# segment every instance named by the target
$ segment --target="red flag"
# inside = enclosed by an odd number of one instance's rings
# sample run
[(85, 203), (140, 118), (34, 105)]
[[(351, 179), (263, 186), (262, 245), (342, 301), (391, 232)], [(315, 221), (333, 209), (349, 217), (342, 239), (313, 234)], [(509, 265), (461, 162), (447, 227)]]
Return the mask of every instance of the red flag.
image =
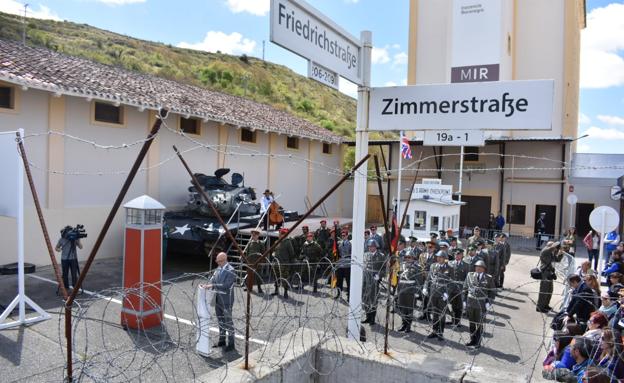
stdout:
[(398, 226), (396, 214), (396, 210), (394, 210), (393, 213), (392, 219), (391, 240), (391, 251), (393, 252), (397, 249), (399, 237), (400, 237), (400, 232)]

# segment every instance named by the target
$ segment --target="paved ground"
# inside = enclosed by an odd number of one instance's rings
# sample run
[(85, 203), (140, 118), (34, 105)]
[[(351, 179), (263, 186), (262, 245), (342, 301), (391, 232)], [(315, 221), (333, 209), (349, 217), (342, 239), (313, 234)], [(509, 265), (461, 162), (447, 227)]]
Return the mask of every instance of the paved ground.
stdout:
[[(166, 317), (164, 327), (148, 334), (123, 330), (119, 324), (121, 291), (118, 287), (121, 281), (120, 259), (108, 259), (95, 262), (85, 284), (86, 292), (80, 296), (74, 311), (74, 369), (82, 381), (103, 381), (122, 382), (143, 379), (150, 381), (187, 381), (239, 357), (244, 347), (241, 339), (236, 340), (238, 353), (223, 354), (219, 351), (209, 358), (200, 357), (194, 352), (195, 332), (193, 324), (196, 316), (194, 305), (197, 284), (204, 280), (205, 267), (201, 259), (169, 260), (166, 264), (166, 283), (163, 288)], [(425, 338), (430, 330), (428, 323), (414, 322), (414, 332), (408, 336), (391, 330), (389, 340), (390, 352), (420, 351), (437, 358), (448, 358), (486, 371), (503, 369), (526, 377), (527, 381), (541, 381), (541, 362), (544, 356), (549, 324), (553, 314), (543, 316), (533, 309), (539, 285), (528, 278), (529, 271), (537, 262), (537, 254), (513, 254), (505, 287), (496, 300), (493, 314), (489, 316), (484, 347), (477, 352), (468, 350), (464, 345), (469, 339), (466, 325), (459, 331), (447, 329), (444, 342)], [(50, 268), (39, 268), (36, 274), (27, 276), (27, 294), (53, 316), (50, 320), (26, 327), (0, 331), (0, 367), (3, 372), (2, 381), (39, 382), (60, 381), (64, 373), (65, 357), (62, 305), (54, 287)], [(316, 329), (322, 337), (345, 336), (348, 309), (346, 301), (330, 299), (329, 290), (323, 289), (317, 294), (302, 290), (292, 293), (289, 300), (255, 294), (252, 299), (251, 350), (262, 348), (266, 341), (278, 338), (300, 327)], [(383, 326), (366, 326), (368, 342), (361, 346), (372, 352), (383, 351)], [(0, 280), (0, 304), (7, 305), (15, 295), (17, 279), (13, 276), (2, 276)], [(244, 330), (244, 291), (236, 288), (234, 315), (236, 329)], [(382, 323), (386, 311), (381, 305), (377, 321)], [(395, 315), (394, 329), (400, 328), (400, 319)], [(551, 306), (556, 307), (558, 295), (554, 295)], [(265, 290), (272, 293), (273, 287), (266, 284)], [(559, 284), (555, 290), (560, 293), (561, 288)]]

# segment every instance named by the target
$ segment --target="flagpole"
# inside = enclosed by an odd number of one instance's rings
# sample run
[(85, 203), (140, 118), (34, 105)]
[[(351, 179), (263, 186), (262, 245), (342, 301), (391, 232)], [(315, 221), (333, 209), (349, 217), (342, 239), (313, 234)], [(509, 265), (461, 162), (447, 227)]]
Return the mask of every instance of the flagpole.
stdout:
[[(401, 217), (400, 205), (401, 193), (401, 184), (402, 160), (403, 156), (402, 149), (402, 145), (404, 133), (403, 131), (400, 131), (399, 148), (399, 163), (398, 168), (397, 191), (396, 217)], [(400, 236), (403, 228), (399, 227), (399, 234)]]

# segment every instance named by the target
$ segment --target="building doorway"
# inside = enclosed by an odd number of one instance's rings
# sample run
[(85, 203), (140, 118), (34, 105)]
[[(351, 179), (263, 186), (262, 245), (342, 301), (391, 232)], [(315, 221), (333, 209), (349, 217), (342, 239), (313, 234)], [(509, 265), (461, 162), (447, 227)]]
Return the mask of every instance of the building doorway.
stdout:
[(534, 233), (538, 232), (537, 231), (537, 221), (541, 212), (546, 212), (545, 221), (545, 227), (546, 225), (545, 233), (552, 237), (554, 236), (555, 232), (556, 206), (554, 205), (536, 205), (534, 223)]
[(589, 221), (589, 216), (591, 212), (594, 208), (594, 204), (586, 203), (577, 203), (576, 205), (575, 226), (577, 230), (577, 235), (582, 238), (588, 233), (591, 228)]
[(465, 226), (471, 229), (475, 226), (478, 226), (482, 228), (487, 228), (489, 220), (489, 215), (491, 211), (491, 197), (462, 195), (462, 201), (467, 203), (461, 206), (460, 211), (460, 228)]

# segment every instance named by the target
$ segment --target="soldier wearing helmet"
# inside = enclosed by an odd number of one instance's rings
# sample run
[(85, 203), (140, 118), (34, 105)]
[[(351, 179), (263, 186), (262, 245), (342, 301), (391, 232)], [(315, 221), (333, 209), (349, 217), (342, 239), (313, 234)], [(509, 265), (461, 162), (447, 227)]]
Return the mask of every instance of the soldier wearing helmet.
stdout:
[(443, 336), (447, 303), (449, 298), (448, 291), (448, 286), (451, 279), (451, 269), (448, 263), (448, 254), (445, 250), (441, 250), (436, 253), (436, 262), (431, 266), (423, 292), (423, 295), (429, 297), (428, 310), (431, 316), (432, 326), (432, 331), (427, 338), (436, 338), (443, 340)]
[(379, 290), (379, 282), (384, 276), (386, 268), (386, 257), (378, 248), (379, 245), (375, 239), (370, 238), (367, 243), (367, 247), (368, 251), (365, 252), (363, 257), (364, 263), (363, 283), (362, 304), (366, 314), (366, 319), (361, 323), (375, 324), (377, 305)]
[(471, 339), (467, 346), (476, 348), (480, 348), (483, 331), (483, 325), (487, 311), (490, 311), (496, 294), (495, 285), (492, 276), (486, 273), (486, 263), (482, 260), (477, 260), (474, 265), (476, 270), (468, 274), (464, 283), (463, 290), (463, 304), (469, 321), (470, 337)]

